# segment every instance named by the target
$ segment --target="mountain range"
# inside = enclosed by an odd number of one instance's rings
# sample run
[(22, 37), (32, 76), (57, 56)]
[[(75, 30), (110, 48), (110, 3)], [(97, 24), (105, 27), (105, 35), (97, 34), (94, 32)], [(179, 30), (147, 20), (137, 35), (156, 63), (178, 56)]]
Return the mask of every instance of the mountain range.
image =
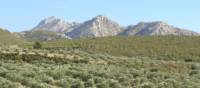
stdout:
[(98, 37), (117, 36), (142, 36), (161, 35), (163, 36), (168, 35), (177, 35), (192, 36), (196, 36), (200, 35), (196, 32), (191, 31), (189, 30), (176, 27), (173, 26), (161, 21), (147, 22), (139, 22), (138, 24), (134, 25), (130, 25), (126, 27), (122, 26), (121, 25), (105, 16), (101, 15), (99, 15), (89, 20), (82, 23), (76, 22), (67, 22), (63, 20), (53, 16), (47, 18), (43, 20), (36, 26), (30, 30), (18, 33), (19, 35), (20, 36), (28, 39), (43, 40), (53, 40), (62, 38), (73, 39), (85, 38), (92, 37)]

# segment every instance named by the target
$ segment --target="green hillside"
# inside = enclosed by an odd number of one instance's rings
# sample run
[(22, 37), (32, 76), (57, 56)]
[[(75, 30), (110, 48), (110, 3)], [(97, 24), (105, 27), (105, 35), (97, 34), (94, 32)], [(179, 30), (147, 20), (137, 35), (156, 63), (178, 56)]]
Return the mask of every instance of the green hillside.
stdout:
[(19, 45), (25, 43), (23, 40), (24, 39), (18, 38), (12, 34), (8, 31), (1, 29), (0, 30), (0, 45), (5, 45), (3, 46), (12, 45)]
[(139, 56), (150, 57), (160, 59), (166, 59), (170, 60), (178, 58), (185, 60), (188, 60), (192, 58), (193, 60), (200, 61), (200, 45), (200, 37), (196, 36), (136, 36), (132, 36), (128, 37), (119, 36), (117, 37), (94, 38), (87, 39), (69, 40), (63, 40), (55, 41), (43, 42), (43, 48), (50, 49), (74, 49), (78, 49), (89, 52), (90, 53), (99, 53), (108, 54), (116, 56), (125, 56), (132, 57)]

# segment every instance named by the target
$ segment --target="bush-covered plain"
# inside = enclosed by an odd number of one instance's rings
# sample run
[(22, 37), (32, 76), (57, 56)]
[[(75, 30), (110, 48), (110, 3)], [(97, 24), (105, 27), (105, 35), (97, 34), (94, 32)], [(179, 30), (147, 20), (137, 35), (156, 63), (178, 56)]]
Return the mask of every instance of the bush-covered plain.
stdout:
[(107, 55), (93, 54), (89, 54), (81, 51), (72, 51), (64, 52), (64, 57), (59, 57), (55, 56), (53, 57), (49, 57), (44, 55), (34, 54), (3, 53), (0, 54), (0, 87), (3, 88), (198, 88), (200, 85), (200, 64), (196, 62), (160, 60), (152, 59), (145, 57), (130, 58), (124, 57), (118, 57)]

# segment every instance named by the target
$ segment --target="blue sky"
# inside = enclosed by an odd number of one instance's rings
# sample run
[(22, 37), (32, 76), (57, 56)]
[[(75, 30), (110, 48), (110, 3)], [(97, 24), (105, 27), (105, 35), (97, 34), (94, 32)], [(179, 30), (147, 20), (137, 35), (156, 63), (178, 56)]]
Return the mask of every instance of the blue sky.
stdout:
[(75, 21), (82, 22), (100, 14), (104, 15), (124, 26), (131, 24), (136, 24), (141, 21), (164, 21), (172, 25), (182, 28), (184, 28), (200, 32), (200, 22), (199, 24), (200, 18), (200, 0), (1, 0), (0, 7), (0, 27), (5, 28), (13, 32), (27, 30), (32, 28), (35, 26), (43, 19), (50, 16), (55, 16), (63, 19), (67, 21)]

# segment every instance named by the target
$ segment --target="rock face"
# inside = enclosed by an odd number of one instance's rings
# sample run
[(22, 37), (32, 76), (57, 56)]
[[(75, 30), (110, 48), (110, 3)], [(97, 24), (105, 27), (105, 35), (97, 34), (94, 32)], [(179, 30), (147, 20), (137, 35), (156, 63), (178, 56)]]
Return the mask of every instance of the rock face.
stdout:
[(149, 35), (181, 35), (194, 36), (199, 35), (198, 33), (183, 29), (182, 29), (175, 27), (172, 26), (167, 24), (167, 23), (161, 21), (158, 21), (154, 22), (141, 22), (138, 24), (134, 26), (131, 26), (127, 27), (127, 29), (123, 32), (119, 34), (122, 35), (142, 35), (140, 36)]
[(78, 27), (72, 30), (71, 32), (67, 33), (67, 37), (68, 36), (72, 38), (77, 38), (92, 37), (99, 37), (114, 36), (118, 34), (120, 32), (121, 32), (122, 29), (121, 29), (120, 25), (113, 21), (112, 21), (106, 17), (101, 15), (98, 16), (90, 20), (83, 23)]
[(46, 31), (53, 32), (62, 33), (70, 31), (79, 24), (75, 22), (70, 23), (66, 22), (65, 21), (60, 19), (53, 16), (52, 16), (50, 17), (49, 17), (41, 21), (37, 26), (32, 29), (34, 31), (38, 31), (38, 30), (42, 31)]

